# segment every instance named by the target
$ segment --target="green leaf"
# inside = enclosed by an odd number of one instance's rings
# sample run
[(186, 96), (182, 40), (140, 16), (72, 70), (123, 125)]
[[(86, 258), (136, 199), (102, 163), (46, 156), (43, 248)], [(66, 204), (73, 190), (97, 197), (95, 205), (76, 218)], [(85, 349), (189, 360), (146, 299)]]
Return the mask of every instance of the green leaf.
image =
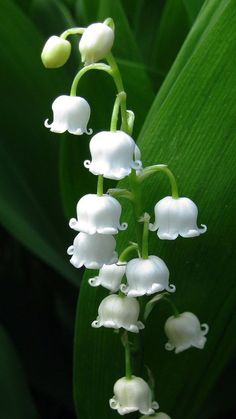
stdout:
[(31, 21), (9, 0), (1, 5), (0, 31), (1, 75), (2, 86), (1, 91), (3, 105), (1, 111), (2, 120), (1, 125), (0, 142), (0, 188), (1, 192), (0, 213), (0, 220), (4, 227), (33, 252), (68, 278), (77, 283), (77, 276), (74, 270), (69, 266), (66, 254), (66, 246), (71, 240), (61, 208), (58, 174), (59, 137), (52, 134), (43, 126), (43, 122), (47, 117), (51, 118), (51, 102), (55, 97), (63, 92), (68, 83), (63, 70), (53, 73), (43, 68), (40, 58), (43, 41)]
[[(194, 312), (202, 322), (207, 322), (210, 327), (207, 344), (204, 350), (191, 349), (178, 355), (166, 352), (164, 346), (166, 339), (163, 330), (164, 322), (171, 313), (167, 307), (157, 307), (149, 318), (141, 338), (144, 352), (144, 363), (151, 369), (156, 381), (155, 397), (159, 402), (161, 409), (176, 419), (196, 419), (200, 417), (205, 403), (215, 384), (231, 359), (235, 350), (235, 307), (236, 290), (233, 272), (235, 253), (232, 249), (236, 231), (232, 224), (234, 218), (235, 198), (234, 190), (235, 180), (234, 168), (235, 164), (236, 94), (235, 54), (236, 34), (236, 15), (234, 0), (213, 0), (205, 4), (154, 103), (139, 137), (143, 164), (167, 163), (177, 176), (181, 195), (190, 197), (199, 206), (199, 222), (208, 224), (208, 233), (192, 240), (178, 238), (175, 242), (160, 242), (154, 233), (150, 240), (150, 253), (159, 255), (167, 264), (171, 273), (171, 282), (178, 288), (172, 299), (181, 312), (186, 310)], [(85, 275), (81, 291), (77, 314), (75, 346), (75, 393), (78, 410), (84, 419), (95, 419), (98, 414), (102, 417), (117, 417), (109, 408), (108, 399), (113, 395), (112, 386), (117, 379), (124, 375), (123, 352), (116, 335), (106, 330), (90, 330), (90, 322), (96, 318), (98, 304), (106, 293), (101, 290), (90, 289), (87, 283), (88, 274)], [(147, 181), (144, 192), (145, 210), (152, 213), (155, 202), (170, 193), (168, 183), (159, 174)], [(119, 249), (124, 248), (128, 240), (134, 240), (131, 229), (119, 236)], [(130, 211), (124, 209), (122, 217), (132, 225)], [(92, 412), (85, 394), (89, 393), (96, 409)], [(142, 374), (141, 365), (134, 370), (136, 375)], [(121, 182), (120, 187), (125, 187), (128, 182)], [(86, 350), (86, 363), (83, 356)]]
[(189, 20), (192, 24), (194, 22), (201, 8), (204, 3), (204, 0), (182, 0), (189, 18)]
[(24, 372), (21, 364), (12, 342), (11, 341), (2, 326), (0, 326), (0, 372), (1, 370), (0, 379), (0, 415), (2, 418), (21, 419), (36, 419), (38, 416), (32, 399), (30, 393)]

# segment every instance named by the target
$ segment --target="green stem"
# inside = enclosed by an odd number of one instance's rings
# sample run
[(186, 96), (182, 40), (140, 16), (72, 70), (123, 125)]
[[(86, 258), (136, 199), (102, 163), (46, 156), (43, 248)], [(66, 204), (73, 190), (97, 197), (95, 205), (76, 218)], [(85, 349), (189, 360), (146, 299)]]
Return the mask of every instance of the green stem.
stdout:
[(115, 25), (113, 19), (109, 17), (109, 18), (106, 19), (103, 23), (107, 25), (107, 26), (111, 26), (110, 27), (114, 32), (115, 28)]
[(139, 221), (140, 218), (142, 214), (142, 210), (141, 201), (142, 203), (141, 196), (141, 188), (139, 183), (137, 180), (137, 176), (135, 170), (132, 170), (130, 175), (129, 176), (129, 182), (131, 191), (133, 195), (133, 200), (131, 201), (132, 203), (135, 222), (135, 229), (139, 251), (140, 255), (142, 251), (142, 226)]
[(150, 217), (148, 213), (145, 213), (143, 218), (140, 221), (144, 223), (143, 228), (142, 246), (142, 259), (148, 259), (149, 252), (148, 251), (148, 243), (149, 229), (149, 225)]
[(122, 338), (123, 343), (125, 350), (125, 374), (127, 379), (131, 379), (132, 377), (131, 361), (130, 346), (128, 338), (128, 333), (129, 332), (125, 331)]
[(172, 193), (172, 197), (175, 199), (179, 198), (178, 188), (176, 180), (173, 174), (169, 168), (165, 165), (154, 165), (146, 168), (138, 175), (138, 179), (140, 183), (141, 182), (151, 175), (157, 172), (161, 172), (165, 173), (168, 177), (171, 185)]
[(77, 28), (72, 28), (65, 31), (60, 35), (60, 38), (65, 39), (69, 36), (72, 35), (82, 35), (85, 30), (85, 28), (79, 27), (75, 27)]
[(110, 130), (111, 131), (115, 131), (117, 130), (117, 126), (119, 111), (121, 104), (123, 100), (126, 100), (126, 94), (125, 92), (121, 92), (119, 93), (118, 93), (114, 104), (111, 121)]
[(91, 70), (97, 70), (104, 71), (110, 74), (111, 74), (111, 67), (103, 63), (94, 63), (96, 64), (91, 64), (84, 67), (78, 72), (73, 81), (71, 88), (70, 95), (72, 96), (76, 96), (77, 87), (80, 80), (83, 75), (87, 72)]
[(102, 175), (98, 175), (97, 186), (97, 195), (99, 196), (103, 196), (103, 181), (104, 179)]
[[(112, 69), (110, 74), (111, 74), (114, 80), (117, 90), (118, 93), (124, 92), (124, 88), (123, 83), (119, 69), (117, 65), (116, 61), (111, 53), (109, 53), (106, 57), (106, 59), (108, 63), (111, 68)], [(120, 105), (121, 109), (121, 116), (122, 120), (121, 129), (122, 130), (129, 133), (129, 129), (127, 119), (128, 117), (127, 112), (126, 101), (126, 97), (121, 101)]]
[(162, 299), (168, 302), (172, 308), (174, 316), (177, 317), (179, 317), (180, 314), (176, 306), (173, 302), (173, 301), (166, 297), (163, 297)]
[(119, 257), (119, 261), (117, 262), (126, 262), (129, 255), (129, 254), (135, 250), (137, 251), (138, 249), (138, 245), (135, 243), (134, 243), (130, 245), (125, 249), (123, 251), (120, 255)]

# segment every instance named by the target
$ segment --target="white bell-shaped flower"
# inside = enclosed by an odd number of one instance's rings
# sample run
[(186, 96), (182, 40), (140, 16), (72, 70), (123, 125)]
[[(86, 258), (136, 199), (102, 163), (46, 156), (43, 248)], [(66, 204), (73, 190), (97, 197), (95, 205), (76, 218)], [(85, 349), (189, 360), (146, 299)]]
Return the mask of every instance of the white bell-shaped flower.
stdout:
[(135, 297), (144, 295), (148, 295), (165, 290), (171, 292), (175, 291), (175, 285), (169, 285), (169, 271), (166, 265), (163, 260), (156, 256), (150, 256), (146, 259), (137, 258), (130, 260), (127, 264), (126, 271), (127, 281), (127, 285), (121, 284), (120, 289), (129, 297)]
[[(157, 412), (159, 413), (154, 413), (156, 414), (152, 416), (151, 419), (171, 419), (170, 416), (169, 417), (166, 413), (162, 412)], [(139, 419), (144, 419), (148, 417), (149, 416), (143, 416)]]
[(113, 391), (114, 391), (114, 396), (109, 401), (111, 409), (117, 410), (120, 415), (124, 415), (132, 412), (139, 411), (141, 414), (148, 415), (154, 414), (156, 409), (158, 409), (159, 405), (156, 401), (152, 401), (152, 393), (150, 388), (146, 382), (141, 378), (133, 375), (130, 379), (123, 377), (116, 381)]
[(169, 317), (166, 322), (164, 328), (166, 334), (169, 340), (164, 347), (168, 350), (172, 350), (175, 349), (175, 353), (179, 353), (193, 346), (202, 350), (206, 342), (206, 338), (205, 336), (208, 332), (209, 328), (207, 324), (200, 324), (199, 320), (193, 313), (189, 312), (185, 312), (176, 317), (174, 316)]
[(123, 328), (131, 332), (138, 333), (139, 329), (143, 329), (144, 327), (143, 323), (138, 320), (139, 313), (140, 309), (138, 301), (134, 298), (123, 297), (116, 294), (113, 294), (103, 299), (98, 309), (98, 316), (96, 320), (92, 322), (92, 327), (98, 328), (102, 326), (108, 328), (112, 328), (116, 329)]
[(126, 267), (126, 263), (125, 265), (121, 264), (114, 264), (110, 265), (103, 265), (99, 272), (98, 276), (89, 279), (89, 281), (88, 281), (91, 286), (95, 287), (100, 285), (109, 290), (112, 292), (116, 292), (119, 290), (122, 279), (125, 273)]
[(57, 36), (51, 36), (47, 41), (44, 46), (41, 56), (42, 61), (45, 67), (48, 68), (58, 68), (64, 65), (67, 61), (70, 55), (71, 51), (71, 46), (70, 42)]
[(105, 264), (112, 264), (117, 262), (117, 253), (115, 252), (116, 242), (113, 236), (109, 235), (104, 235), (95, 233), (94, 235), (91, 235), (81, 232), (75, 238), (72, 246), (67, 249), (67, 253), (72, 256), (70, 260), (71, 263), (74, 267), (79, 268), (83, 265), (87, 268), (92, 269), (99, 269)]
[(90, 116), (90, 107), (88, 103), (84, 98), (75, 96), (62, 95), (56, 98), (52, 104), (53, 116), (53, 122), (50, 124), (47, 119), (44, 124), (48, 128), (53, 132), (58, 133), (63, 133), (67, 131), (72, 134), (77, 135), (81, 135), (84, 133), (89, 134), (93, 133), (91, 129), (87, 130), (87, 124), (89, 120)]
[(88, 26), (85, 30), (80, 40), (79, 45), (79, 50), (81, 54), (81, 60), (87, 65), (94, 63), (104, 58), (109, 52), (112, 47), (114, 40), (114, 32), (112, 28), (107, 25), (103, 23), (95, 23)]
[(89, 171), (95, 175), (103, 175), (105, 178), (119, 180), (129, 175), (132, 169), (138, 170), (142, 165), (140, 160), (133, 161), (133, 157), (135, 152), (135, 142), (129, 135), (122, 131), (117, 131), (113, 132), (109, 131), (104, 131), (93, 136), (90, 142), (90, 150), (92, 158), (92, 161), (87, 160), (83, 163), (89, 170)]
[(117, 234), (119, 230), (125, 230), (129, 224), (125, 223), (120, 224), (120, 217), (122, 208), (119, 202), (114, 198), (108, 195), (99, 196), (95, 194), (87, 194), (80, 199), (77, 205), (77, 216), (78, 220), (72, 218), (69, 223), (70, 227), (77, 231), (81, 231), (90, 234), (98, 233), (103, 234)]
[(153, 231), (157, 230), (157, 234), (160, 239), (167, 240), (172, 240), (176, 239), (179, 235), (186, 238), (198, 236), (203, 233), (206, 232), (207, 228), (205, 225), (201, 225), (202, 229), (197, 226), (197, 219), (198, 211), (197, 207), (194, 202), (189, 199), (184, 197), (175, 199), (170, 196), (167, 196), (161, 200), (156, 204), (154, 209), (155, 215), (155, 220), (154, 224), (150, 224), (150, 230)]

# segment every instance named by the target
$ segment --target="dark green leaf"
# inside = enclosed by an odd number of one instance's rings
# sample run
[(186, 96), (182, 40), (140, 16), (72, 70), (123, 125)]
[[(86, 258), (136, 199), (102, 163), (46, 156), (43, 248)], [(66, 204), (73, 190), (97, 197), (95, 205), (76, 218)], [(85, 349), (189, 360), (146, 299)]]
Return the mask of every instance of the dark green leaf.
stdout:
[(18, 356), (12, 343), (2, 326), (0, 326), (0, 372), (1, 370), (0, 379), (0, 418), (23, 419), (36, 419), (38, 416), (32, 399), (30, 393), (24, 372)]
[(66, 77), (62, 70), (51, 72), (43, 68), (40, 58), (40, 54), (43, 42), (33, 25), (12, 2), (8, 1), (1, 4), (0, 31), (0, 39), (2, 94), (2, 102), (1, 145), (0, 186), (1, 192), (0, 215), (1, 223), (19, 240), (33, 252), (67, 277), (77, 282), (77, 275), (69, 266), (66, 254), (66, 246), (70, 244), (69, 232), (61, 208), (58, 175), (58, 159), (59, 137), (50, 133), (47, 129), (43, 127), (43, 122), (47, 117), (51, 118), (51, 103), (56, 96), (65, 92), (68, 84)]

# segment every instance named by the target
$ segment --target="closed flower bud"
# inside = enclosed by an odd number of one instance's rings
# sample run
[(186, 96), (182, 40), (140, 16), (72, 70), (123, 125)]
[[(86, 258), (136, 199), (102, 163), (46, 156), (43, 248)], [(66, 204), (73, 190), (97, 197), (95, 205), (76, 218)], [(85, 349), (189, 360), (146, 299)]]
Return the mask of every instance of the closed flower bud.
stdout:
[(150, 230), (153, 231), (157, 230), (157, 234), (160, 239), (167, 240), (172, 240), (176, 239), (179, 235), (186, 238), (198, 236), (206, 231), (207, 227), (203, 224), (201, 229), (197, 225), (197, 219), (198, 211), (197, 207), (194, 202), (189, 199), (184, 197), (175, 199), (170, 196), (168, 196), (159, 201), (156, 205), (154, 210), (155, 214), (155, 220), (154, 224), (150, 224)]
[(121, 281), (125, 273), (126, 267), (126, 265), (113, 264), (111, 265), (103, 265), (101, 269), (99, 271), (99, 275), (95, 277), (89, 279), (89, 284), (94, 287), (98, 286), (100, 285), (109, 290), (112, 292), (116, 292), (118, 291), (120, 287)]
[(163, 260), (156, 256), (150, 256), (146, 259), (137, 258), (130, 260), (127, 264), (126, 271), (127, 281), (127, 285), (121, 283), (121, 290), (129, 297), (135, 297), (144, 295), (148, 295), (165, 290), (171, 292), (175, 291), (175, 285), (169, 285), (169, 271), (166, 265)]
[(139, 312), (140, 310), (138, 301), (134, 298), (122, 297), (118, 295), (114, 294), (103, 299), (98, 309), (98, 317), (92, 324), (93, 327), (98, 328), (102, 326), (116, 329), (123, 328), (131, 332), (138, 333), (140, 329), (144, 328), (143, 322), (138, 321)]
[(129, 379), (125, 377), (121, 378), (115, 383), (114, 388), (114, 396), (110, 400), (110, 407), (115, 410), (117, 410), (120, 415), (124, 415), (133, 412), (138, 411), (142, 414), (146, 415), (150, 415), (154, 414), (156, 409), (159, 407), (157, 402), (152, 400), (152, 394), (150, 389), (147, 383), (140, 377), (133, 376)]
[(175, 353), (182, 352), (192, 346), (202, 350), (206, 342), (206, 338), (205, 336), (208, 332), (209, 328), (207, 324), (203, 324), (201, 325), (197, 317), (193, 313), (189, 312), (185, 312), (176, 317), (172, 316), (168, 318), (164, 326), (165, 332), (169, 340), (164, 347), (168, 350), (172, 350), (175, 349)]
[(112, 47), (114, 40), (114, 31), (107, 25), (103, 23), (94, 23), (87, 27), (84, 32), (80, 40), (79, 44), (79, 48), (81, 55), (82, 62), (83, 62), (87, 65), (94, 63), (104, 58), (109, 52)]
[[(150, 418), (152, 419), (171, 419), (167, 414), (162, 412), (159, 412), (157, 413)], [(139, 419), (144, 419), (148, 417), (149, 416), (143, 416)]]
[(78, 220), (72, 218), (69, 223), (70, 227), (75, 230), (84, 232), (90, 234), (98, 233), (103, 234), (117, 234), (119, 230), (125, 230), (127, 227), (127, 223), (120, 224), (121, 206), (119, 202), (114, 198), (108, 195), (99, 196), (95, 194), (87, 194), (80, 199), (77, 205), (77, 216)]
[(81, 97), (63, 95), (56, 98), (52, 104), (53, 116), (53, 121), (50, 125), (47, 118), (44, 124), (48, 129), (53, 132), (58, 133), (63, 133), (67, 131), (72, 134), (77, 135), (82, 135), (83, 133), (90, 134), (92, 133), (92, 130), (87, 130), (87, 124), (89, 120), (90, 116), (90, 107), (87, 101)]
[(47, 41), (44, 46), (43, 50), (41, 54), (41, 58), (43, 63), (46, 68), (57, 68), (62, 66), (66, 63), (70, 56), (71, 50), (71, 46), (70, 42), (57, 36), (51, 36)]
[(134, 161), (133, 158), (135, 150), (135, 142), (129, 135), (122, 131), (117, 131), (113, 132), (109, 131), (104, 131), (93, 136), (90, 142), (90, 150), (92, 158), (91, 162), (87, 160), (83, 163), (89, 170), (89, 171), (95, 175), (103, 175), (105, 178), (119, 180), (129, 175), (132, 169), (138, 170), (141, 166), (141, 160)]
[(92, 235), (80, 232), (75, 238), (72, 246), (67, 249), (67, 253), (72, 256), (70, 260), (71, 263), (74, 267), (79, 268), (83, 265), (87, 268), (92, 269), (99, 269), (105, 264), (112, 264), (117, 262), (117, 254), (115, 251), (116, 242), (113, 236), (109, 235), (96, 234)]

